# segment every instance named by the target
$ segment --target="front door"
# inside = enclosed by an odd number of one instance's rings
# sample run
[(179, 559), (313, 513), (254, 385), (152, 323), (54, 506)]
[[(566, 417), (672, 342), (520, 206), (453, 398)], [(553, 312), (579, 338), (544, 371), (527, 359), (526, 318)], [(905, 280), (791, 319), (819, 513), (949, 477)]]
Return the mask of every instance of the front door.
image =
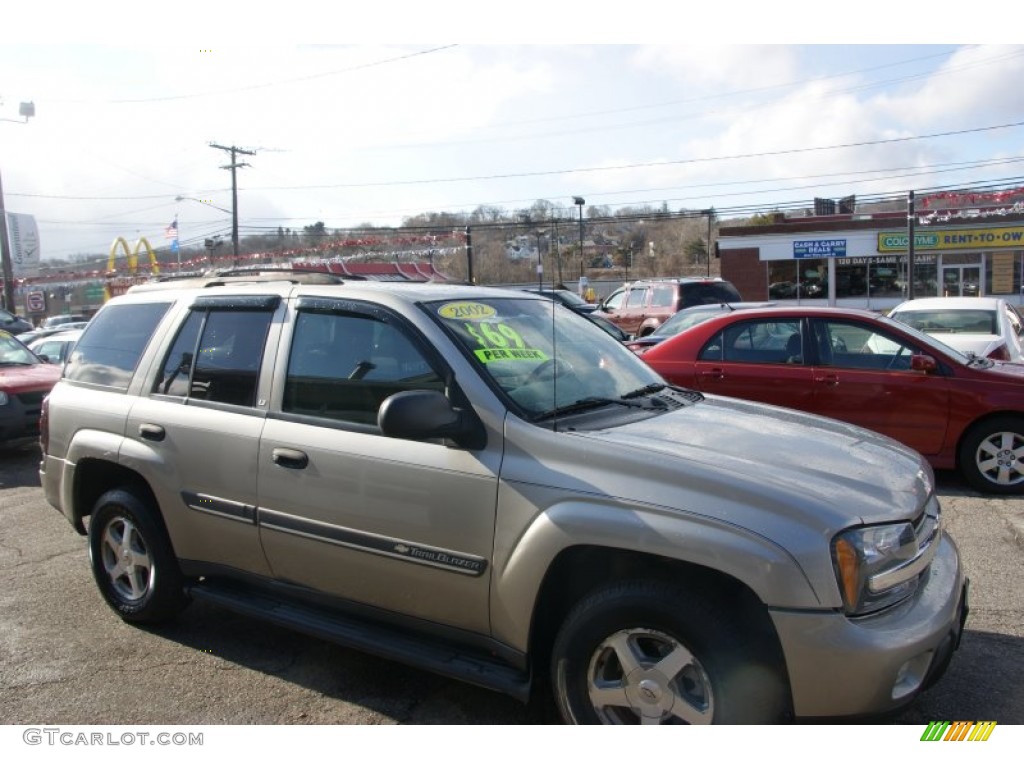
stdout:
[(956, 265), (943, 267), (943, 296), (950, 297), (972, 297), (981, 295), (981, 269), (979, 265)]
[(911, 356), (922, 351), (902, 337), (884, 332), (878, 328), (853, 321), (820, 319), (812, 321), (818, 348), (818, 360), (814, 372), (813, 412), (873, 430), (893, 438), (926, 455), (938, 454), (944, 443), (951, 404), (947, 380), (942, 374), (911, 370)]
[(446, 374), (408, 327), (380, 307), (349, 301), (335, 305), (323, 299), (298, 309), (285, 375), (277, 380), (281, 392), (260, 439), (258, 488), (261, 540), (275, 578), (348, 600), (475, 632), (488, 632), (488, 600), (501, 446), (499, 439), (478, 452), (430, 441), (402, 440), (382, 435), (376, 423), (380, 402), (393, 393), (414, 389), (446, 390)]

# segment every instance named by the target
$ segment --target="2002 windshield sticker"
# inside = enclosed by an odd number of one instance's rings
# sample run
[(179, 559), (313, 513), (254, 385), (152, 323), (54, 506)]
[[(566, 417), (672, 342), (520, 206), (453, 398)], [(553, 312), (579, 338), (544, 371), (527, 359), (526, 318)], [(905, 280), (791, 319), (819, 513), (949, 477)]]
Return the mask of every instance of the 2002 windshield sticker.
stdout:
[(473, 352), (483, 364), (503, 360), (544, 361), (548, 359), (548, 355), (541, 350), (528, 347), (521, 335), (512, 327), (506, 323), (492, 321), (498, 313), (489, 305), (476, 302), (457, 302), (443, 305), (439, 310), (439, 314), (447, 319), (464, 320), (463, 327), (468, 335), (476, 341), (478, 346)]

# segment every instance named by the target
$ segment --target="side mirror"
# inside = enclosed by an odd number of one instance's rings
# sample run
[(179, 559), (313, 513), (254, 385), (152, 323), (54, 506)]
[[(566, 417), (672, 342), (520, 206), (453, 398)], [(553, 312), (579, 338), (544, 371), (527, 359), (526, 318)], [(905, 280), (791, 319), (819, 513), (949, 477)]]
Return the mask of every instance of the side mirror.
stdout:
[(472, 412), (454, 407), (449, 399), (443, 393), (432, 390), (412, 390), (394, 394), (385, 399), (378, 410), (378, 426), (385, 435), (403, 439), (418, 440), (444, 438), (450, 439), (461, 447), (478, 450), (485, 446), (486, 439), (483, 427)]
[(934, 372), (937, 368), (936, 360), (930, 355), (919, 354), (911, 355), (911, 370), (927, 373)]

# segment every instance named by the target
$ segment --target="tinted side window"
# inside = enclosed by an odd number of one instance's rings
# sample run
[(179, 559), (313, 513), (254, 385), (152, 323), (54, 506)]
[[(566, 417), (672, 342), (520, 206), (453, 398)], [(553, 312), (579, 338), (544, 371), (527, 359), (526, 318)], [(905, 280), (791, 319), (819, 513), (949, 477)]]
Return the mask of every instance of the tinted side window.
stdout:
[(608, 310), (616, 310), (620, 309), (626, 296), (626, 292), (622, 288), (612, 293), (604, 302), (604, 308)]
[(676, 292), (675, 285), (658, 285), (653, 288), (650, 303), (651, 307), (669, 307), (674, 309)]
[(155, 329), (171, 304), (155, 303), (129, 304), (108, 306), (93, 319), (77, 343), (65, 369), (65, 377), (70, 380), (103, 385), (126, 391), (139, 360)]
[(297, 319), (290, 353), (282, 408), (285, 412), (315, 416), (376, 426), (379, 406), (390, 394), (413, 389), (444, 389), (444, 380), (434, 369), (403, 329), (378, 317), (341, 313), (300, 312)]
[(163, 365), (162, 372), (154, 387), (154, 392), (200, 400), (252, 407), (255, 403), (258, 377), (273, 311), (219, 309), (199, 309), (192, 311), (179, 332)]
[(760, 320), (734, 324), (725, 329), (723, 336), (723, 357), (726, 361), (756, 363), (799, 363), (803, 361), (802, 340), (799, 320)]
[(897, 371), (910, 369), (911, 356), (920, 353), (920, 349), (905, 342), (900, 338), (877, 328), (844, 321), (815, 321), (815, 333), (820, 364), (846, 368)]

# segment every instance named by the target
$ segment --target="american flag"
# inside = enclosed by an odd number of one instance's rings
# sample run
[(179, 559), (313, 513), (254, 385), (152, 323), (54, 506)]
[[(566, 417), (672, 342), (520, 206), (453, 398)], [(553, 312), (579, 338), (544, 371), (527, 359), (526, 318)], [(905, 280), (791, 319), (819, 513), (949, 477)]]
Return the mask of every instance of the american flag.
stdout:
[(178, 240), (178, 223), (176, 219), (169, 224), (165, 229), (165, 238), (172, 240)]

